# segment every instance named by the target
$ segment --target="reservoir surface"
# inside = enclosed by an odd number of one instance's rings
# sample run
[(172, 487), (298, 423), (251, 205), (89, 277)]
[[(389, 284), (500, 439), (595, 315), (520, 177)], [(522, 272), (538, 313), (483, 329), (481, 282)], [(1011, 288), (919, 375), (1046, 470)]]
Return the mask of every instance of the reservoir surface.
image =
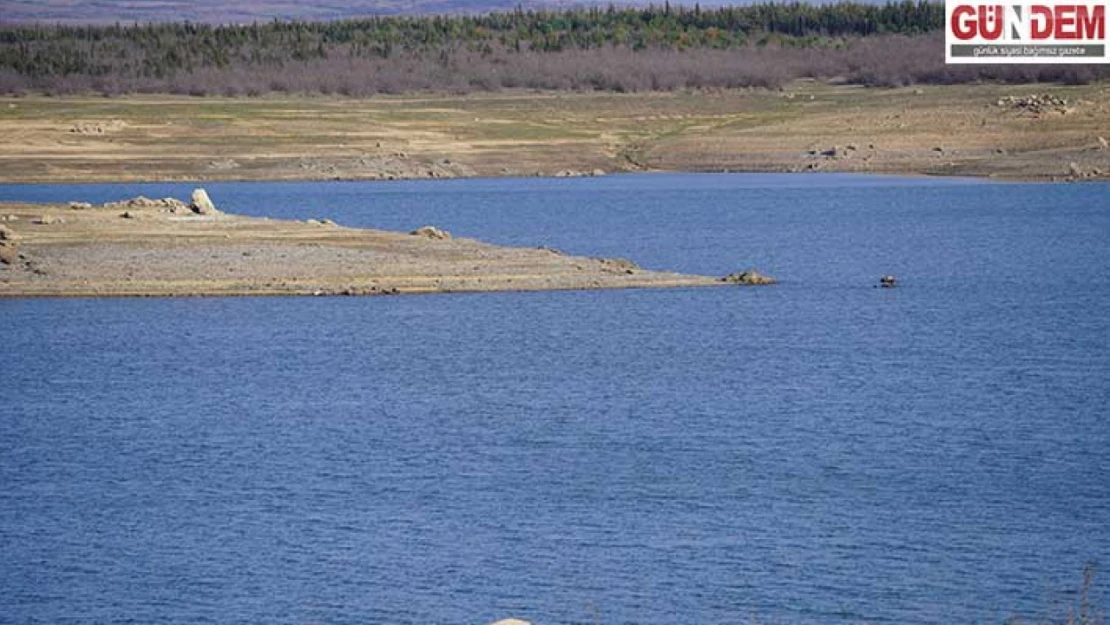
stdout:
[[(1096, 565), (1090, 599), (1105, 611), (1110, 584), (1110, 184), (1033, 184), (839, 175), (650, 175), (570, 179), (205, 184), (216, 205), (228, 212), (406, 231), (427, 224), (496, 244), (555, 247), (568, 253), (631, 259), (646, 267), (718, 276), (753, 267), (780, 280), (774, 287), (470, 294), (356, 298), (0, 299), (0, 623), (483, 623), (513, 615), (539, 624), (866, 623), (1001, 623), (1012, 617), (1060, 622), (1079, 607), (1084, 567)], [(188, 197), (192, 184), (0, 185), (0, 201), (113, 201), (138, 195)], [(898, 277), (898, 289), (875, 288), (884, 273)]]

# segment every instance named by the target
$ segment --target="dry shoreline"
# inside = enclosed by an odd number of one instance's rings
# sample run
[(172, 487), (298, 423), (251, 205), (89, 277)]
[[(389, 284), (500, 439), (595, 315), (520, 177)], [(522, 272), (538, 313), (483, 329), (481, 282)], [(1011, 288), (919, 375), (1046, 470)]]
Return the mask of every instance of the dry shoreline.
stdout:
[(817, 171), (936, 176), (970, 176), (1017, 180), (1110, 179), (1110, 83), (1070, 86), (1054, 84), (1009, 85), (989, 84), (883, 89), (800, 81), (780, 91), (758, 89), (630, 94), (509, 91), (463, 95), (435, 94), (357, 98), (285, 95), (256, 98), (210, 98), (154, 95), (134, 96), (0, 97), (0, 182), (57, 183), (62, 182), (348, 180), (374, 180), (473, 177), (573, 176), (638, 171), (775, 172)]
[(295, 295), (385, 295), (422, 293), (722, 286), (722, 279), (643, 269), (626, 260), (570, 256), (553, 249), (501, 247), (433, 231), (417, 234), (348, 228), (330, 222), (273, 220), (212, 212), (197, 214), (180, 202), (140, 200), (99, 207), (0, 203), (0, 297), (92, 297)]
[[(332, 97), (197, 98), (172, 96), (84, 97), (0, 97), (0, 181), (37, 183), (214, 180), (376, 180), (474, 177), (602, 175), (617, 172), (676, 171), (834, 172), (894, 175), (987, 177), (1008, 180), (1078, 181), (1110, 179), (1110, 82), (1078, 86), (986, 84), (876, 90), (802, 80), (781, 91), (745, 90), (632, 94), (507, 92), (356, 99)], [(181, 213), (177, 205), (83, 207), (0, 204), (1, 223), (19, 243), (0, 241), (0, 297), (69, 296), (308, 295), (707, 286), (725, 284), (718, 278), (644, 270), (627, 261), (566, 256), (554, 250), (497, 247), (466, 239), (445, 240), (320, 223), (287, 222), (230, 215)]]

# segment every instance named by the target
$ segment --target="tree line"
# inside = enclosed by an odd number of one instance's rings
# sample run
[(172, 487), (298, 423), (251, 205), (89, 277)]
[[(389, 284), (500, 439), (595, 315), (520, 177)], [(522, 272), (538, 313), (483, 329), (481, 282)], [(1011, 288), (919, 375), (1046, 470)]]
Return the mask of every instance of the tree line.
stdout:
[[(938, 35), (943, 27), (944, 5), (940, 2), (907, 0), (880, 5), (851, 2), (819, 5), (795, 3), (712, 8), (663, 5), (640, 8), (592, 8), (552, 11), (521, 10), (480, 15), (404, 17), (394, 16), (328, 22), (278, 21), (245, 25), (216, 25), (185, 23), (90, 26), (33, 25), (0, 27), (0, 92), (41, 91), (57, 93), (92, 90), (107, 93), (141, 91), (205, 94), (251, 95), (275, 91), (335, 92), (356, 95), (424, 89), (461, 91), (512, 87), (629, 90), (778, 85), (797, 77), (836, 77), (866, 84), (892, 84), (989, 79), (1028, 81), (1030, 70), (945, 69)], [(1105, 70), (1062, 66), (1032, 71), (1037, 79), (1083, 81), (1106, 76)]]

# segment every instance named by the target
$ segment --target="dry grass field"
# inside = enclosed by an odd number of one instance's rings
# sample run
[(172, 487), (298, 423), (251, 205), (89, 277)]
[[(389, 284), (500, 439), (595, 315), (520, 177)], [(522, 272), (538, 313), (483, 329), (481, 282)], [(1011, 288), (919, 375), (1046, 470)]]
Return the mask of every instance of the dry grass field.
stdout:
[(205, 98), (160, 96), (98, 97), (0, 97), (0, 182), (179, 180), (381, 179), (474, 176), (549, 176), (640, 171), (842, 171), (921, 175), (961, 175), (1050, 180), (1104, 178), (1110, 173), (1110, 84), (1009, 86), (994, 84), (881, 89), (800, 81), (784, 89), (628, 94), (519, 91), (462, 95), (389, 96), (363, 99), (332, 97)]

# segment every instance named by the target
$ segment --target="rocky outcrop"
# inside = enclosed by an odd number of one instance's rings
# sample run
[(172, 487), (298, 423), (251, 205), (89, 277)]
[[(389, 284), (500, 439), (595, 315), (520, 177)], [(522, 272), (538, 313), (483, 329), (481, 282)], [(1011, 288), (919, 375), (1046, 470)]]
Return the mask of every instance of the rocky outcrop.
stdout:
[[(557, 178), (590, 177), (604, 176), (606, 173), (603, 169), (598, 168), (588, 171), (569, 169), (556, 171), (553, 176)], [(543, 174), (537, 173), (538, 176)]]
[(391, 180), (410, 179), (443, 179), (474, 176), (475, 172), (469, 167), (447, 158), (432, 160), (415, 158), (402, 151), (383, 152), (351, 158), (317, 157), (303, 157), (289, 165), (298, 169), (298, 176), (311, 178)]
[(4, 226), (0, 226), (0, 264), (9, 265), (14, 265), (19, 257), (17, 246), (19, 238), (12, 230)]
[(599, 258), (598, 260), (601, 264), (603, 271), (610, 273), (617, 273), (632, 274), (641, 268), (637, 264), (629, 260), (621, 258)]
[(446, 240), (451, 239), (451, 234), (448, 232), (431, 225), (427, 225), (410, 232), (410, 235), (423, 237), (435, 240)]
[(86, 135), (99, 135), (122, 130), (126, 127), (126, 123), (120, 119), (115, 119), (105, 122), (83, 122), (75, 124), (70, 130), (71, 133)]
[(771, 285), (776, 284), (776, 280), (772, 277), (761, 274), (754, 270), (748, 270), (741, 272), (733, 273), (721, 279), (723, 282), (748, 286)]
[(1067, 99), (1051, 94), (1045, 93), (1043, 94), (1033, 94), (1025, 97), (1013, 96), (1006, 96), (997, 100), (996, 105), (1000, 107), (1010, 108), (1028, 112), (1037, 115), (1053, 112), (1065, 114), (1070, 112), (1069, 103)]
[(19, 237), (10, 231), (0, 227), (0, 264), (0, 270), (21, 270), (38, 275), (45, 275), (45, 271), (40, 267), (36, 261), (28, 257), (19, 247)]
[[(171, 197), (159, 199), (153, 199), (142, 196), (120, 201), (105, 203), (103, 207), (109, 209), (122, 209), (133, 217), (137, 216), (137, 212), (154, 211), (178, 215), (215, 215), (220, 214), (204, 189), (199, 188), (193, 191), (190, 204)], [(79, 203), (71, 203), (71, 208), (78, 208), (73, 205)]]
[(211, 215), (218, 214), (219, 212), (209, 197), (206, 191), (202, 188), (198, 188), (192, 191), (190, 208), (197, 214), (202, 215)]
[(191, 208), (185, 203), (174, 198), (153, 199), (142, 196), (138, 196), (127, 200), (105, 203), (103, 208), (116, 209), (154, 210), (174, 214), (183, 214), (192, 212)]
[(839, 159), (850, 158), (855, 151), (855, 146), (845, 147), (833, 146), (827, 149), (818, 151), (816, 150), (811, 150), (811, 155), (817, 155), (831, 159)]
[(1099, 167), (1085, 167), (1075, 162), (1070, 162), (1068, 165), (1067, 175), (1064, 179), (1069, 182), (1073, 182), (1078, 180), (1102, 177), (1104, 172)]

